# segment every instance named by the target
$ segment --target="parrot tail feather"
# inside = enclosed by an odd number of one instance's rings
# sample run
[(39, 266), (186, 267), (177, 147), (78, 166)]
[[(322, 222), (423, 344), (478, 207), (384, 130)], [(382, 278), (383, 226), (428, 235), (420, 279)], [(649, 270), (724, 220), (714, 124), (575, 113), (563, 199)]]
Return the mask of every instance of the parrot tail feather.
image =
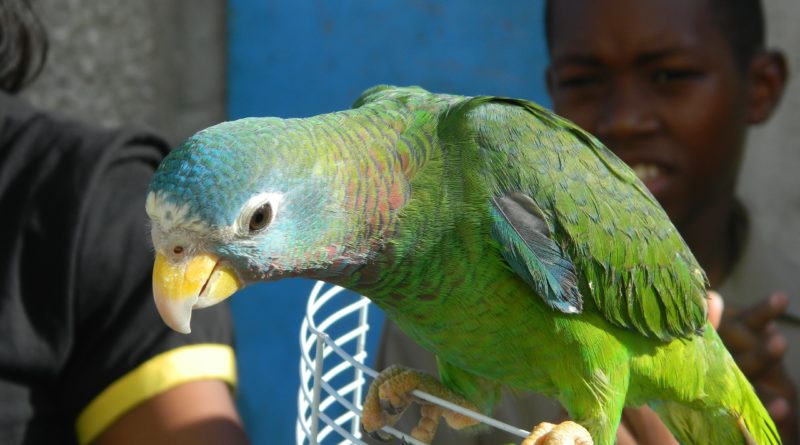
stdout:
[(681, 443), (685, 445), (737, 444), (744, 445), (781, 445), (781, 440), (775, 425), (750, 384), (738, 368), (732, 367), (736, 390), (725, 391), (729, 388), (715, 388), (714, 391), (731, 395), (736, 398), (724, 400), (724, 407), (715, 408), (707, 407), (694, 407), (672, 401), (655, 402), (650, 405)]
[(754, 392), (751, 396), (756, 400), (748, 400), (746, 407), (747, 409), (742, 412), (738, 419), (738, 423), (744, 437), (747, 445), (777, 444), (781, 444), (781, 440), (778, 431), (768, 413), (758, 399)]
[(759, 399), (750, 383), (737, 366), (734, 370), (738, 385), (741, 389), (740, 393), (741, 397), (740, 409), (735, 410), (738, 414), (737, 423), (746, 443), (758, 445), (771, 444), (781, 444), (780, 436), (774, 423), (767, 411)]
[(745, 424), (744, 421), (743, 417), (740, 416), (738, 421), (740, 429), (745, 439), (746, 445), (758, 445), (757, 443), (750, 433)]

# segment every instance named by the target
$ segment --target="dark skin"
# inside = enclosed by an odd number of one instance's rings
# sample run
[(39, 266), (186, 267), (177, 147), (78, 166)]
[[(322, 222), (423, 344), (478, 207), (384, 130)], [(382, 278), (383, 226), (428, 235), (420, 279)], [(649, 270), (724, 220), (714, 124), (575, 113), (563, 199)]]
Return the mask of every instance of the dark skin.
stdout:
[(228, 386), (220, 380), (199, 380), (182, 384), (155, 396), (135, 407), (114, 422), (94, 441), (94, 445), (134, 445), (138, 444), (169, 445), (223, 444), (238, 445), (245, 445), (249, 443)]
[[(550, 46), (552, 64), (547, 71), (547, 83), (556, 111), (596, 135), (624, 161), (633, 167), (669, 215), (707, 273), (713, 289), (725, 280), (737, 258), (737, 203), (734, 192), (748, 127), (766, 121), (779, 101), (787, 76), (786, 61), (780, 52), (762, 50), (744, 66), (738, 63), (728, 40), (715, 21), (707, 2), (694, 0), (561, 0), (554, 2)], [(777, 330), (774, 321), (788, 306), (788, 296), (777, 292), (751, 308), (727, 308), (718, 331), (741, 368), (754, 385), (787, 443), (797, 443), (797, 393), (781, 362), (787, 343)], [(638, 443), (671, 443), (653, 439), (652, 428), (639, 428)], [(641, 423), (641, 413), (626, 415), (636, 423)]]

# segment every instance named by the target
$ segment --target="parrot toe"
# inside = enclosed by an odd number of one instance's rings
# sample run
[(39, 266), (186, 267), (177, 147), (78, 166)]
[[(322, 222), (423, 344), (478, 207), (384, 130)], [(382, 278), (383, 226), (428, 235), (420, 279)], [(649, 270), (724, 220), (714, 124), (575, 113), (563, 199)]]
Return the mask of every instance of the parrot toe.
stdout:
[(408, 404), (404, 404), (400, 406), (393, 405), (391, 401), (387, 400), (380, 400), (381, 410), (387, 414), (391, 416), (397, 416), (403, 413), (408, 406)]
[(393, 440), (394, 436), (381, 430), (368, 431), (364, 425), (362, 424), (361, 428), (362, 432), (366, 434), (373, 439), (378, 441), (387, 442)]
[(587, 430), (579, 424), (572, 421), (566, 421), (556, 425), (545, 422), (538, 424), (532, 431), (529, 437), (522, 441), (521, 445), (593, 445), (593, 441)]
[(380, 430), (386, 425), (393, 426), (399, 418), (405, 408), (396, 397), (394, 403), (386, 398), (380, 396), (380, 389), (386, 381), (396, 374), (398, 369), (388, 368), (381, 373), (371, 384), (364, 402), (361, 418), (362, 427), (365, 432), (377, 440), (386, 441), (391, 440), (393, 436)]

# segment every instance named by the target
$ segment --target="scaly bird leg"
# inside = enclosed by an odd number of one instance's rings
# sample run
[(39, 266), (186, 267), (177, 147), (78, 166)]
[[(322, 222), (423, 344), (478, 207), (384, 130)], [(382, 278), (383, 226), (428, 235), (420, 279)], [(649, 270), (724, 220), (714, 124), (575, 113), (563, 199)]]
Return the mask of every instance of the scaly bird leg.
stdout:
[(521, 445), (593, 445), (593, 441), (588, 431), (580, 425), (572, 421), (566, 421), (556, 425), (545, 422), (541, 423), (534, 428), (529, 437), (522, 441)]
[(411, 392), (417, 389), (471, 410), (478, 410), (475, 405), (449, 389), (432, 376), (415, 370), (395, 365), (387, 368), (379, 374), (370, 386), (364, 404), (362, 415), (362, 424), (366, 432), (378, 439), (387, 440), (391, 437), (380, 431), (384, 425), (394, 425), (412, 401), (421, 405), (421, 418), (410, 435), (421, 442), (430, 443), (434, 437), (440, 418), (444, 417), (449, 426), (455, 429), (459, 429), (477, 424), (476, 420), (460, 414), (429, 403), (412, 396)]

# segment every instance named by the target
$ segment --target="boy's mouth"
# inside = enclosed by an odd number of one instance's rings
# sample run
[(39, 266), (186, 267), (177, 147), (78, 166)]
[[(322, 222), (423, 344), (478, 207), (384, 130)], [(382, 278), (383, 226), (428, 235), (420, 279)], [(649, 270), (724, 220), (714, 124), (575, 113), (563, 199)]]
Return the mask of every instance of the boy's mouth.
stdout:
[(662, 169), (658, 165), (654, 164), (646, 163), (638, 163), (634, 165), (633, 164), (632, 168), (638, 178), (645, 183), (649, 180), (654, 179), (662, 173)]
[(659, 196), (664, 191), (668, 185), (668, 175), (665, 168), (655, 163), (639, 162), (631, 164), (631, 167), (636, 175), (655, 196)]

